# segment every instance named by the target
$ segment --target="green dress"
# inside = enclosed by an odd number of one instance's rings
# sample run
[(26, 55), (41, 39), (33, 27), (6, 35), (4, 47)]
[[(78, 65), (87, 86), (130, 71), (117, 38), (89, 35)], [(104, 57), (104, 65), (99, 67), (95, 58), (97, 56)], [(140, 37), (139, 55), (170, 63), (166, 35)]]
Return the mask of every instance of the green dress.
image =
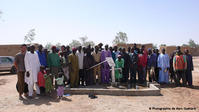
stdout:
[(45, 90), (47, 94), (49, 92), (54, 89), (53, 88), (52, 81), (50, 75), (45, 74), (44, 76), (45, 80)]
[[(115, 69), (116, 67), (115, 74), (115, 78), (118, 79), (122, 78), (122, 68), (124, 68), (124, 60), (125, 59), (121, 58), (120, 62), (119, 59), (116, 59), (115, 64)], [(121, 70), (120, 70), (116, 68), (121, 68)]]

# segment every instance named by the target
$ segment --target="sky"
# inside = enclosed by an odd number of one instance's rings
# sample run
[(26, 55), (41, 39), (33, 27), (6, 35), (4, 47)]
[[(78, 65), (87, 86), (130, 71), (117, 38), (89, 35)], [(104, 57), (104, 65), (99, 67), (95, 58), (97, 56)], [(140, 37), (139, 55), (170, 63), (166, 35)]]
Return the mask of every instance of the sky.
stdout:
[(102, 43), (112, 45), (112, 42), (117, 32), (123, 32), (127, 33), (128, 39), (128, 43), (153, 43), (158, 45), (162, 44), (171, 45), (181, 45), (188, 42), (192, 38), (197, 44), (199, 41), (199, 0), (0, 0), (0, 10), (2, 12), (0, 19), (0, 44), (20, 44), (24, 43), (24, 37), (30, 29), (35, 29), (36, 34), (34, 43), (40, 43), (44, 45), (49, 42), (55, 44), (59, 42), (65, 45), (69, 44), (73, 40), (78, 40), (80, 37), (87, 36), (89, 40), (93, 40), (96, 44), (102, 42)]

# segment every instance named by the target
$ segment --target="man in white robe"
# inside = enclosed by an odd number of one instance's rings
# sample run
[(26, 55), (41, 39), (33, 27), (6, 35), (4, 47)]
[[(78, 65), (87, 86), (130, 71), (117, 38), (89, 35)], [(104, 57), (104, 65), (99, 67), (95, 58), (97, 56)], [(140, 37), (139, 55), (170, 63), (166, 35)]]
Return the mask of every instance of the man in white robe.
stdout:
[(83, 85), (84, 87), (85, 79), (83, 65), (83, 60), (85, 55), (82, 49), (82, 46), (79, 46), (78, 48), (78, 52), (77, 50), (76, 54), (78, 57), (79, 73), (79, 86), (81, 82), (82, 87)]
[(28, 85), (29, 95), (31, 98), (33, 94), (34, 84), (36, 87), (36, 93), (39, 94), (40, 94), (40, 92), (39, 88), (37, 84), (38, 73), (40, 70), (40, 64), (39, 60), (38, 55), (35, 51), (35, 47), (33, 46), (30, 47), (30, 52), (27, 52), (25, 56), (25, 60), (24, 58), (26, 73), (25, 77), (25, 81)]
[(159, 74), (159, 83), (168, 83), (169, 81), (169, 75), (168, 75), (170, 64), (170, 60), (168, 54), (165, 54), (165, 50), (163, 47), (162, 52), (158, 57), (158, 61), (157, 64), (158, 62)]

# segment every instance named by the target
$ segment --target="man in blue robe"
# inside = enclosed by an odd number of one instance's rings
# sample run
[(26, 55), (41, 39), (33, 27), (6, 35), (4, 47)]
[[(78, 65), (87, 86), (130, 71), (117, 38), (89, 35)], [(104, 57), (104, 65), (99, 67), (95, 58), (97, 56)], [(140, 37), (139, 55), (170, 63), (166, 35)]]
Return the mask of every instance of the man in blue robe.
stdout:
[(46, 67), (47, 67), (47, 58), (45, 52), (43, 51), (43, 47), (44, 46), (40, 45), (39, 44), (37, 53), (39, 58), (40, 64)]
[(163, 47), (162, 52), (158, 57), (158, 62), (157, 62), (159, 70), (159, 83), (169, 83), (169, 77), (168, 73), (170, 65), (169, 63), (170, 61), (168, 54), (165, 53), (165, 49)]

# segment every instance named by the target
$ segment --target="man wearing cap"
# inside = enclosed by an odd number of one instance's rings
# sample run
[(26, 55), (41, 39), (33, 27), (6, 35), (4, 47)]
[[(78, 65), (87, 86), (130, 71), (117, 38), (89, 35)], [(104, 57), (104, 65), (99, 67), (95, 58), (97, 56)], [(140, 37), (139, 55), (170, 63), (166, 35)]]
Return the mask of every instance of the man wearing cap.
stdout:
[[(53, 82), (54, 77), (57, 78), (58, 77), (58, 73), (61, 66), (60, 62), (60, 58), (57, 52), (56, 51), (56, 46), (52, 46), (51, 50), (52, 48), (52, 51), (49, 55), (48, 53), (47, 62), (49, 68), (50, 68), (52, 76), (53, 74), (52, 80)], [(56, 83), (55, 81), (55, 85), (56, 87)]]

